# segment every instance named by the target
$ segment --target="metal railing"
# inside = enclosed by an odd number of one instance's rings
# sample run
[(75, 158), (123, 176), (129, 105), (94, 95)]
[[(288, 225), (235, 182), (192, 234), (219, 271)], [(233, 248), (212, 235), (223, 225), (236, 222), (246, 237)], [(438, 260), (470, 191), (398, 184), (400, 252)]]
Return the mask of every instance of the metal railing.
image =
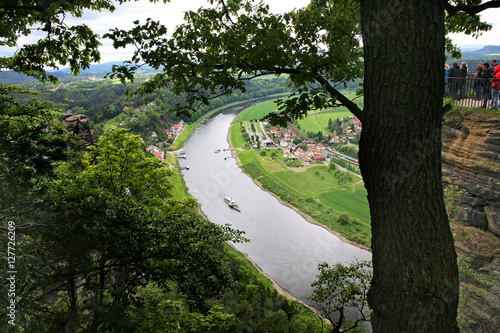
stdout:
[(455, 100), (455, 104), (475, 108), (492, 108), (492, 80), (490, 79), (468, 77), (464, 78), (450, 77), (445, 77), (444, 98), (451, 98)]

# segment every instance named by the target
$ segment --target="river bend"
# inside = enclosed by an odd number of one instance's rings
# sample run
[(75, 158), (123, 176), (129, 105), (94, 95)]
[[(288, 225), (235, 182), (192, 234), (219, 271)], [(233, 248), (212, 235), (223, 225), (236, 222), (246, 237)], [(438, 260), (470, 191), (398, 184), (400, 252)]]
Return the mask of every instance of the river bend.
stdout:
[[(180, 160), (181, 166), (189, 166), (189, 170), (182, 171), (187, 186), (191, 195), (197, 199), (203, 212), (211, 222), (221, 225), (230, 224), (233, 228), (245, 231), (245, 237), (251, 239), (249, 243), (235, 244), (236, 248), (245, 254), (284, 289), (305, 302), (313, 290), (310, 285), (317, 275), (317, 264), (325, 261), (329, 263), (349, 262), (355, 259), (370, 260), (372, 255), (366, 251), (345, 242), (324, 228), (310, 223), (292, 209), (282, 204), (272, 195), (263, 190), (254, 183), (250, 177), (243, 173), (229, 151), (222, 150), (230, 148), (227, 140), (229, 127), (237, 112), (241, 112), (241, 107), (233, 107), (204, 121), (182, 147), (188, 158)], [(239, 205), (241, 213), (228, 207), (223, 200), (225, 195), (231, 196)], [(222, 149), (219, 153), (214, 153), (218, 149)]]

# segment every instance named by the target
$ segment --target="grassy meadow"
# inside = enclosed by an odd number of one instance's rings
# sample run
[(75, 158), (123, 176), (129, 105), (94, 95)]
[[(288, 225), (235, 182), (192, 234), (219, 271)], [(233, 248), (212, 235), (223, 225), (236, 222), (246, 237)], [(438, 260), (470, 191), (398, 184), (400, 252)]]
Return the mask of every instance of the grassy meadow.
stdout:
[(270, 100), (256, 105), (252, 107), (247, 109), (239, 114), (237, 117), (237, 121), (242, 121), (259, 120), (266, 116), (277, 109), (275, 101)]
[(169, 180), (172, 186), (172, 193), (174, 197), (178, 200), (183, 200), (187, 199), (189, 195), (188, 190), (185, 184), (181, 173), (178, 167), (179, 165), (176, 157), (172, 154), (166, 154), (165, 162), (169, 164), (171, 167), (172, 172)]
[(312, 113), (305, 118), (297, 121), (297, 124), (300, 125), (300, 129), (304, 132), (310, 131), (315, 132), (321, 131), (325, 135), (329, 134), (326, 129), (327, 128), (329, 119), (332, 119), (332, 121), (339, 118), (347, 118), (352, 115), (344, 106), (340, 108), (332, 109)]

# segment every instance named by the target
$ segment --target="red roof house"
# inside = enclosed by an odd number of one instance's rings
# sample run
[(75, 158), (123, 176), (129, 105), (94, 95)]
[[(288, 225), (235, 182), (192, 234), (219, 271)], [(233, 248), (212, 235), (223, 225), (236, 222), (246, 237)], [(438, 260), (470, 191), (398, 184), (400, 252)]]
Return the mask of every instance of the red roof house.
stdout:
[(317, 162), (325, 160), (326, 158), (324, 154), (318, 154), (313, 156), (312, 155), (312, 159)]

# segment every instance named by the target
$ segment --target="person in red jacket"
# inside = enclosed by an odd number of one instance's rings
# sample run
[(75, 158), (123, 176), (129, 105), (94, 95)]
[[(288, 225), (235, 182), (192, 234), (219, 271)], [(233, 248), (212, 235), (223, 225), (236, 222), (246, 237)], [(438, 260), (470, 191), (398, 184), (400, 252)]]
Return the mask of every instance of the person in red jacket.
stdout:
[(492, 108), (496, 110), (497, 109), (499, 108), (499, 104), (500, 86), (500, 65), (496, 65), (494, 68), (492, 83)]

